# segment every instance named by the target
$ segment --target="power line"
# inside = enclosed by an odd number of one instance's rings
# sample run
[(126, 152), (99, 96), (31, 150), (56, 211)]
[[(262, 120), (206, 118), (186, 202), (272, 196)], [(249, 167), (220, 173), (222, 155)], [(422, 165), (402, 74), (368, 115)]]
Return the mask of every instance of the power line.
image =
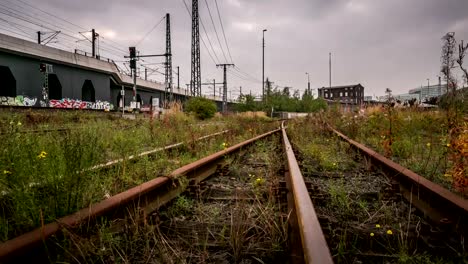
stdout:
[(151, 29), (151, 30), (148, 31), (141, 40), (136, 43), (135, 46), (138, 46), (152, 31), (160, 25), (163, 20), (164, 20), (165, 16), (163, 16), (160, 21), (155, 24)]
[[(46, 28), (50, 30), (57, 31), (55, 28), (60, 28), (61, 34), (78, 40), (80, 39), (62, 32), (65, 31), (69, 32), (74, 35), (76, 33), (63, 24), (55, 21), (50, 22), (37, 18), (42, 16), (38, 14), (29, 10), (24, 9), (24, 7), (10, 1), (9, 2), (14, 4), (18, 7), (24, 10), (22, 11), (8, 6), (2, 5), (4, 7), (3, 11), (6, 11), (10, 14), (5, 14), (12, 17), (35, 25), (42, 28)], [(65, 19), (59, 17), (25, 2), (17, 0), (27, 5), (33, 9), (38, 10), (50, 16), (58, 19), (83, 30), (85, 28), (75, 24)], [(126, 51), (120, 48), (114, 46), (105, 42), (102, 44), (111, 49), (113, 49), (126, 55)], [(50, 25), (54, 28), (51, 28), (42, 24), (29, 20), (28, 17), (45, 23)], [(114, 43), (121, 45), (115, 42)]]
[(214, 21), (208, 4), (207, 1), (208, 0), (205, 0), (205, 4), (206, 4), (211, 21), (219, 44), (225, 60), (227, 61), (227, 59), (223, 48), (220, 41), (218, 33), (216, 29)]
[(200, 16), (200, 21), (204, 32), (213, 52), (213, 53), (215, 56), (218, 62), (219, 62), (219, 59), (214, 49), (211, 41), (207, 33), (207, 31), (204, 25), (202, 18)]
[(49, 13), (43, 10), (28, 3), (21, 0), (16, 0), (31, 7), (38, 10), (51, 16), (66, 22), (71, 25), (75, 26), (84, 30), (86, 30), (86, 29), (69, 21), (52, 14)]
[(19, 33), (5, 28), (0, 27), (0, 29), (1, 29), (8, 32), (24, 37), (33, 39), (35, 38), (32, 38), (29, 36), (22, 34)]
[(222, 31), (224, 38), (225, 42), (231, 62), (233, 62), (232, 58), (228, 44), (225, 34), (225, 33), (221, 17), (220, 12), (218, 6), (217, 0), (215, 0), (216, 7), (218, 14), (219, 19), (222, 30)]
[(242, 71), (239, 67), (235, 66), (234, 69), (238, 72), (247, 77), (258, 82), (262, 82), (262, 81), (251, 75), (246, 72)]

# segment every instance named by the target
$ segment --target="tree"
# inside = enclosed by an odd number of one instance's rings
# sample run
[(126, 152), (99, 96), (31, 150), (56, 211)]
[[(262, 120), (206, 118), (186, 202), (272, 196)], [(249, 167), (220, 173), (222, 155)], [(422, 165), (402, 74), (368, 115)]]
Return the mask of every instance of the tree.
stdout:
[(447, 83), (447, 91), (448, 93), (451, 86), (451, 92), (454, 94), (456, 90), (456, 81), (454, 77), (452, 71), (456, 68), (454, 55), (456, 42), (455, 37), (455, 32), (450, 32), (445, 35), (442, 39), (444, 43), (442, 48), (441, 61), (442, 65), (441, 66), (441, 72), (444, 76)]
[(194, 113), (196, 117), (203, 120), (206, 119), (213, 117), (217, 110), (216, 104), (212, 101), (208, 99), (201, 97), (193, 97), (186, 102), (185, 109), (188, 112)]
[(468, 50), (468, 42), (465, 46), (464, 43), (464, 41), (462, 40), (458, 47), (459, 47), (459, 55), (457, 61), (458, 64), (460, 68), (463, 72), (464, 74), (464, 78), (465, 84), (467, 84), (468, 86), (468, 71), (467, 69), (463, 67), (464, 58)]
[(236, 104), (235, 106), (236, 110), (240, 112), (253, 111), (257, 111), (258, 109), (258, 104), (254, 101), (255, 97), (251, 95), (247, 94), (248, 95), (240, 95), (239, 98), (240, 103)]

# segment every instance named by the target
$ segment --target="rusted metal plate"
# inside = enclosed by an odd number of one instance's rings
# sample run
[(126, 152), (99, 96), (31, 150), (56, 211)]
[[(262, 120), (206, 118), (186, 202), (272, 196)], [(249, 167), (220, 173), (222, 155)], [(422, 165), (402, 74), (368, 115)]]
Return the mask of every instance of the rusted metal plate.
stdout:
[(387, 171), (391, 171), (398, 180), (402, 194), (409, 201), (417, 208), (435, 222), (446, 225), (448, 223), (453, 224), (453, 228), (459, 233), (466, 236), (468, 233), (468, 201), (437, 184), (432, 182), (410, 170), (387, 158), (362, 144), (355, 141), (330, 126), (329, 127), (332, 131), (340, 137), (384, 167)]
[[(158, 193), (163, 186), (171, 185), (173, 180), (178, 177), (182, 176), (199, 181), (209, 176), (209, 173), (213, 171), (213, 164), (222, 159), (225, 155), (230, 154), (243, 148), (257, 140), (264, 138), (280, 131), (280, 129), (276, 129), (240, 143), (226, 149), (213, 154), (175, 170), (166, 177), (159, 177), (111, 197), (103, 201), (91, 205), (87, 208), (82, 209), (72, 215), (66, 216), (44, 226), (0, 244), (0, 262), (9, 260), (26, 252), (31, 249), (39, 246), (50, 237), (60, 231), (63, 227), (72, 228), (93, 220), (98, 217), (110, 214), (114, 211), (130, 206), (136, 206), (142, 208), (145, 213), (158, 209), (160, 205), (167, 201), (168, 197), (175, 197), (173, 192), (168, 196), (157, 202), (146, 197), (162, 197)], [(185, 189), (181, 188), (177, 192), (181, 192)], [(178, 188), (179, 184), (173, 187)]]
[(302, 175), (291, 145), (287, 136), (284, 126), (282, 126), (283, 143), (287, 157), (287, 161), (289, 173), (289, 178), (294, 201), (295, 211), (300, 232), (305, 263), (333, 263), (332, 258), (317, 216)]

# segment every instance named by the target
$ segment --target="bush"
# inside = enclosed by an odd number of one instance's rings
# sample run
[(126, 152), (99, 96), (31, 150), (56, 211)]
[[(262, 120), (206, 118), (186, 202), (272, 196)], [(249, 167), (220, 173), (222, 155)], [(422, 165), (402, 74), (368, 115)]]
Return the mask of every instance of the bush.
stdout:
[(200, 97), (196, 97), (190, 99), (186, 102), (185, 109), (188, 112), (194, 113), (196, 117), (203, 120), (206, 119), (213, 117), (217, 110), (216, 104), (212, 101), (205, 98)]

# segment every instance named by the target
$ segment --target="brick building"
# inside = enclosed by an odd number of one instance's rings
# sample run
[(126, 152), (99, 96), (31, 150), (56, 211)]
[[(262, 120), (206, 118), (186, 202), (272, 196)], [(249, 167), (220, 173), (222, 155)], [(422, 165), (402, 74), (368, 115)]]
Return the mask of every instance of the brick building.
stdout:
[(341, 102), (339, 103), (352, 104), (361, 105), (364, 100), (364, 87), (360, 84), (353, 85), (348, 85), (340, 86), (326, 87), (318, 88), (318, 96), (327, 100)]

